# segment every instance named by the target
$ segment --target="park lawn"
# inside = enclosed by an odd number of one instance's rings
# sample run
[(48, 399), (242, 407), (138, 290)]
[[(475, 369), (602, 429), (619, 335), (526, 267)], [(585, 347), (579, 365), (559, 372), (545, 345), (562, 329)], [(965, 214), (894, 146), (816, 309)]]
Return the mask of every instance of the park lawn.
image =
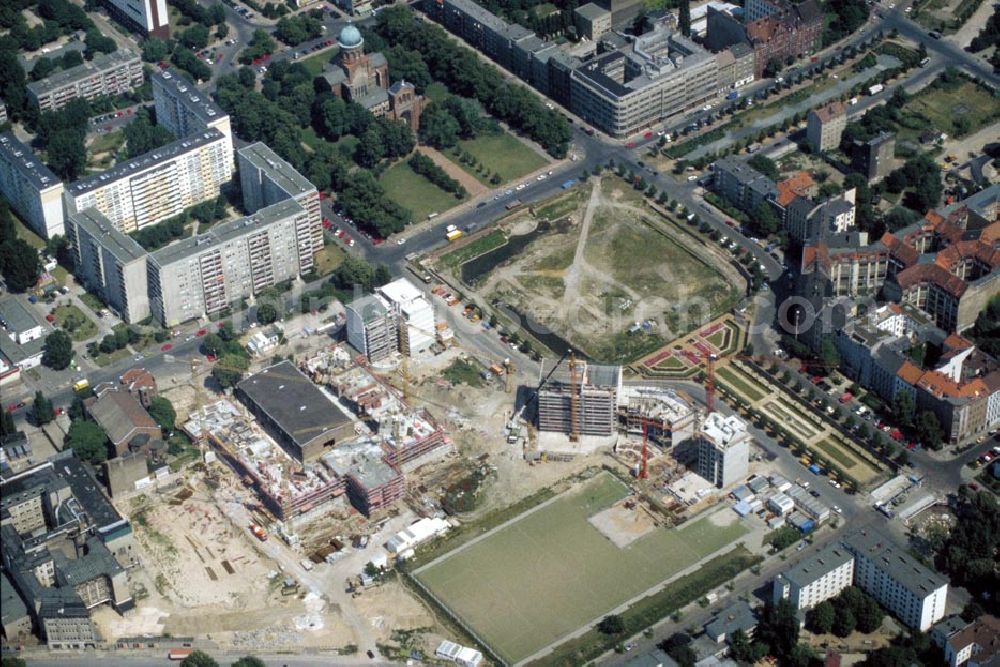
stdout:
[[(490, 171), (498, 173), (503, 183), (516, 179), (542, 168), (548, 161), (507, 131), (493, 132), (484, 132), (474, 139), (459, 141), (460, 148), (474, 157)], [(455, 161), (462, 168), (485, 184), (490, 184), (468, 166)]]
[(607, 472), (596, 477), (538, 509), (435, 562), (414, 571), (414, 577), (508, 663), (521, 661), (549, 644), (608, 613), (612, 609), (741, 538), (748, 530), (736, 521), (723, 525), (724, 512), (716, 512), (675, 529), (656, 528), (620, 549), (593, 526), (587, 519), (625, 497), (630, 489)]
[(69, 333), (72, 340), (78, 342), (87, 340), (97, 335), (98, 331), (97, 325), (74, 304), (57, 306), (53, 311), (56, 325), (64, 329)]
[(329, 243), (322, 248), (315, 256), (315, 267), (316, 273), (320, 276), (325, 276), (330, 274), (338, 268), (343, 262), (346, 256), (346, 252), (340, 247), (333, 243)]
[(315, 54), (308, 57), (294, 61), (304, 66), (314, 78), (320, 75), (326, 64), (330, 63), (335, 56), (340, 52), (337, 46), (332, 48)]
[(385, 171), (380, 181), (390, 199), (412, 212), (412, 222), (420, 222), (427, 219), (428, 214), (436, 213), (440, 214), (459, 204), (461, 200), (439, 188), (422, 176), (413, 171), (405, 161), (400, 161)]
[(850, 470), (856, 466), (857, 462), (854, 458), (847, 455), (840, 447), (830, 440), (824, 440), (814, 444), (819, 449), (826, 455), (846, 470)]
[(105, 309), (104, 303), (95, 295), (89, 292), (84, 292), (80, 297), (81, 301), (96, 314), (99, 314), (101, 310)]
[(733, 371), (728, 368), (721, 368), (716, 370), (716, 374), (722, 379), (724, 383), (731, 385), (734, 389), (745, 396), (751, 401), (757, 401), (764, 398), (764, 394), (744, 380), (744, 376)]
[(955, 120), (960, 117), (968, 119), (970, 125), (969, 134), (974, 133), (990, 124), (1000, 117), (1000, 106), (995, 98), (976, 84), (962, 79), (960, 84), (946, 87), (936, 86), (926, 88), (911, 98), (906, 104), (905, 111), (908, 115), (919, 115), (927, 119), (939, 130), (956, 137)]

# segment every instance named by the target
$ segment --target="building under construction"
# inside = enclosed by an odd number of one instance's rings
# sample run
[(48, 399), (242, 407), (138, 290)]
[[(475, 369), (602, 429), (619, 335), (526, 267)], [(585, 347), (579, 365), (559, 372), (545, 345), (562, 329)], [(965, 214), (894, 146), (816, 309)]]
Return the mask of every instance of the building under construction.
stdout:
[(323, 463), (341, 479), (346, 482), (346, 490), (353, 506), (366, 516), (385, 508), (402, 498), (405, 492), (404, 477), (397, 467), (387, 462), (382, 448), (379, 444), (369, 441), (359, 441), (336, 449), (322, 456)]
[(568, 434), (572, 439), (579, 435), (600, 436), (612, 436), (616, 430), (618, 397), (622, 389), (622, 370), (620, 366), (606, 366), (592, 364), (572, 357), (556, 362), (543, 362), (540, 372), (540, 388), (538, 392), (538, 431), (563, 433)]
[(691, 438), (695, 435), (696, 412), (691, 404), (671, 389), (649, 386), (626, 386), (619, 392), (618, 413), (619, 426), (628, 434), (646, 437), (661, 447), (671, 447)]

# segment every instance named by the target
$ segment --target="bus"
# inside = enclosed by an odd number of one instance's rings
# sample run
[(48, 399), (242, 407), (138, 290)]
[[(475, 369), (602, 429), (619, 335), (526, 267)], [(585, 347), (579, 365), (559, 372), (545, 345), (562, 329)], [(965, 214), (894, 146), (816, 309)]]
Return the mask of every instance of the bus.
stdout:
[(89, 382), (86, 378), (76, 381), (72, 386), (73, 390), (77, 392), (85, 390), (89, 387)]
[(450, 242), (452, 242), (463, 236), (463, 231), (455, 229), (446, 233), (446, 239)]

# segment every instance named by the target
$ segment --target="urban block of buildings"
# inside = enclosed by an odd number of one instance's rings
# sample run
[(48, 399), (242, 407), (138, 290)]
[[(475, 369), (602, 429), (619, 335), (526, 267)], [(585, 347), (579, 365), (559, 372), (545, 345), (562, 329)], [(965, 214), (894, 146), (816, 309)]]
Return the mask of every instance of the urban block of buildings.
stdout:
[(25, 302), (11, 295), (0, 298), (0, 323), (3, 329), (0, 333), (0, 386), (17, 381), (22, 371), (37, 367), (41, 362), (45, 337), (52, 331), (51, 324), (40, 320), (33, 311)]
[(1000, 658), (1000, 619), (993, 615), (985, 614), (968, 624), (959, 617), (948, 618), (934, 626), (931, 633), (932, 640), (943, 649), (946, 663), (950, 667), (988, 667), (996, 664)]
[(838, 100), (817, 109), (810, 110), (807, 119), (807, 140), (814, 154), (836, 149), (840, 144), (842, 135), (846, 127), (847, 117), (845, 105)]
[(418, 288), (405, 278), (400, 278), (376, 289), (374, 294), (356, 299), (346, 307), (346, 323), (347, 341), (370, 361), (375, 362), (382, 360), (396, 352), (412, 356), (428, 349), (438, 340), (438, 329), (432, 304)]
[(31, 150), (14, 136), (13, 132), (8, 131), (0, 134), (0, 192), (11, 207), (33, 231), (43, 238), (64, 234), (63, 196), (64, 184)]
[(417, 94), (414, 85), (402, 80), (390, 85), (387, 60), (381, 52), (365, 53), (364, 40), (359, 30), (349, 22), (340, 32), (336, 43), (340, 48), (337, 64), (328, 66), (322, 74), (334, 94), (341, 98), (361, 105), (376, 117), (384, 117), (407, 124), (413, 132), (417, 132), (420, 125), (420, 117), (426, 102), (423, 96)]
[(138, 54), (126, 49), (119, 49), (109, 54), (99, 53), (94, 56), (93, 60), (55, 73), (41, 80), (27, 83), (28, 98), (41, 112), (58, 110), (74, 99), (84, 99), (88, 101), (101, 96), (112, 96), (127, 93), (143, 84), (143, 71), (141, 59)]
[(150, 78), (153, 93), (157, 124), (167, 128), (175, 137), (182, 138), (215, 129), (232, 139), (232, 132), (229, 116), (214, 101), (209, 95), (199, 90), (177, 70), (173, 67), (155, 71)]
[(740, 482), (747, 477), (749, 469), (749, 452), (752, 439), (748, 431), (746, 422), (735, 415), (725, 416), (717, 412), (712, 412), (705, 417), (696, 436), (698, 444), (698, 474), (722, 490)]
[(57, 453), (52, 459), (20, 474), (2, 479), (2, 509), (0, 513), (0, 535), (3, 545), (4, 632), (14, 632), (13, 639), (23, 639), (33, 631), (51, 648), (82, 648), (95, 645), (100, 638), (90, 617), (91, 610), (106, 603), (123, 615), (135, 606), (127, 581), (126, 568), (138, 566), (133, 553), (131, 527), (98, 488), (98, 482), (71, 450)]
[(863, 530), (848, 535), (839, 543), (828, 547), (778, 576), (774, 581), (773, 600), (788, 599), (796, 609), (810, 609), (820, 602), (835, 597), (847, 586), (854, 585), (863, 590), (906, 626), (925, 632), (944, 616), (948, 587), (947, 579), (917, 562), (913, 557), (887, 542), (879, 535)]

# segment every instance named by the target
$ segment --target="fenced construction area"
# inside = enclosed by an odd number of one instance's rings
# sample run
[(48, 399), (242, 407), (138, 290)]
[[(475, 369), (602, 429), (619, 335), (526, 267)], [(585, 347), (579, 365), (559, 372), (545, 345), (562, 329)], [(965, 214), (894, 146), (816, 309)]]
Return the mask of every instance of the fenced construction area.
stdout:
[(731, 511), (717, 511), (677, 528), (649, 527), (615, 544), (602, 527), (617, 523), (623, 532), (629, 532), (622, 502), (630, 493), (626, 485), (609, 473), (602, 473), (414, 571), (414, 578), (434, 597), (507, 663), (519, 662), (572, 633), (735, 542), (748, 532)]

